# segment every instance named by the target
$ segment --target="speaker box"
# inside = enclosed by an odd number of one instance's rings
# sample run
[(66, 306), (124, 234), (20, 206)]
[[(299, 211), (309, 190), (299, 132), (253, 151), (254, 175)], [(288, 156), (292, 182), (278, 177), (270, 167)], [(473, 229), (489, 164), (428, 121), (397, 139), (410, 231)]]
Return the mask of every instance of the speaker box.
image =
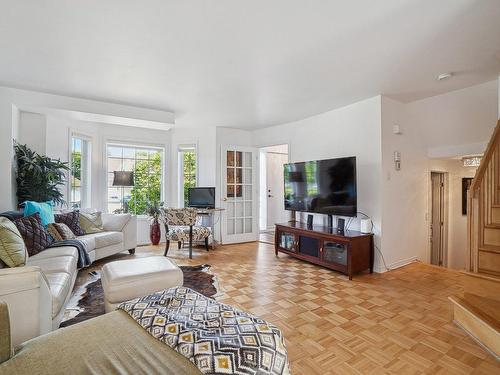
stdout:
[(345, 227), (345, 219), (341, 218), (338, 218), (337, 223), (337, 232), (340, 233), (344, 233)]
[(308, 215), (307, 220), (307, 226), (308, 228), (312, 228), (313, 226), (313, 215)]
[(369, 219), (361, 219), (360, 224), (360, 232), (365, 233), (371, 233), (372, 231), (372, 227), (371, 220)]

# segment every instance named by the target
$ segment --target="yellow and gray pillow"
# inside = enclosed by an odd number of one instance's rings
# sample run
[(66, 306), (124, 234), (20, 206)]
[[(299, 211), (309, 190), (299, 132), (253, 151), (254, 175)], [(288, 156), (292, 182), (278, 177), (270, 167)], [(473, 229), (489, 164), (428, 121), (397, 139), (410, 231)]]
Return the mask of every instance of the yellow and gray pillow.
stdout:
[(85, 212), (80, 212), (80, 226), (85, 233), (86, 234), (98, 233), (104, 231), (102, 219), (101, 212), (91, 212), (93, 213)]
[(66, 224), (62, 223), (53, 223), (49, 224), (47, 229), (49, 233), (56, 241), (60, 241), (72, 239), (76, 239), (76, 237), (69, 227)]
[(9, 267), (16, 267), (25, 265), (27, 260), (27, 253), (25, 244), (19, 231), (15, 224), (8, 219), (0, 216), (0, 260)]

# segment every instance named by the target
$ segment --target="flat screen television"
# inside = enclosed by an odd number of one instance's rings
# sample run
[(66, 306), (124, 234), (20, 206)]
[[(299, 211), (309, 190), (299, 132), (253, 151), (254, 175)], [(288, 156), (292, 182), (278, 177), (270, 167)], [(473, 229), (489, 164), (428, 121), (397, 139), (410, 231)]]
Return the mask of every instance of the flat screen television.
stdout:
[(357, 212), (356, 158), (355, 156), (340, 158), (284, 164), (284, 201), (285, 209), (289, 210), (343, 216), (356, 216)]
[(196, 187), (188, 189), (188, 207), (205, 208), (215, 208), (215, 187)]

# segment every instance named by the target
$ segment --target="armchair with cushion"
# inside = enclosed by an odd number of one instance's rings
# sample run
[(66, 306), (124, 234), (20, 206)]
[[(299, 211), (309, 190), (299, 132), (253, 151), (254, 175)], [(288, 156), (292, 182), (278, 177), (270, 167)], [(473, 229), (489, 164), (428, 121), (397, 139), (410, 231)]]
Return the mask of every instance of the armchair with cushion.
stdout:
[(178, 243), (179, 249), (184, 241), (189, 241), (189, 258), (192, 259), (192, 245), (193, 241), (204, 241), (206, 249), (209, 252), (209, 246), (208, 241), (211, 234), (212, 234), (210, 228), (203, 226), (196, 225), (197, 215), (197, 210), (194, 208), (162, 208), (160, 218), (163, 223), (164, 223), (166, 236), (166, 245), (164, 255), (167, 256), (171, 240)]

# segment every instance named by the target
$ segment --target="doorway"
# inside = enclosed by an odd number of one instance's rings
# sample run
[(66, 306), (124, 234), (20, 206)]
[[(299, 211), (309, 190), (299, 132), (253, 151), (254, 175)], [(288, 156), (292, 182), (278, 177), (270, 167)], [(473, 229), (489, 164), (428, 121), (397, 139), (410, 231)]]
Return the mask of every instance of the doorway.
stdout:
[(221, 185), (222, 183), (221, 193), (223, 213), (222, 218), (222, 243), (226, 244), (256, 241), (258, 238), (258, 217), (257, 212), (258, 207), (257, 202), (258, 201), (256, 176), (258, 163), (258, 156), (256, 148), (248, 147), (223, 145), (221, 148)]
[(431, 172), (431, 209), (430, 232), (430, 263), (438, 266), (447, 267), (447, 241), (448, 211), (447, 204), (448, 206), (447, 193), (448, 189), (447, 182), (447, 173), (441, 172)]
[(260, 148), (260, 196), (259, 219), (260, 238), (261, 242), (274, 243), (274, 227), (276, 223), (289, 221), (290, 213), (284, 209), (284, 184), (283, 165), (289, 161), (288, 144), (282, 144)]

